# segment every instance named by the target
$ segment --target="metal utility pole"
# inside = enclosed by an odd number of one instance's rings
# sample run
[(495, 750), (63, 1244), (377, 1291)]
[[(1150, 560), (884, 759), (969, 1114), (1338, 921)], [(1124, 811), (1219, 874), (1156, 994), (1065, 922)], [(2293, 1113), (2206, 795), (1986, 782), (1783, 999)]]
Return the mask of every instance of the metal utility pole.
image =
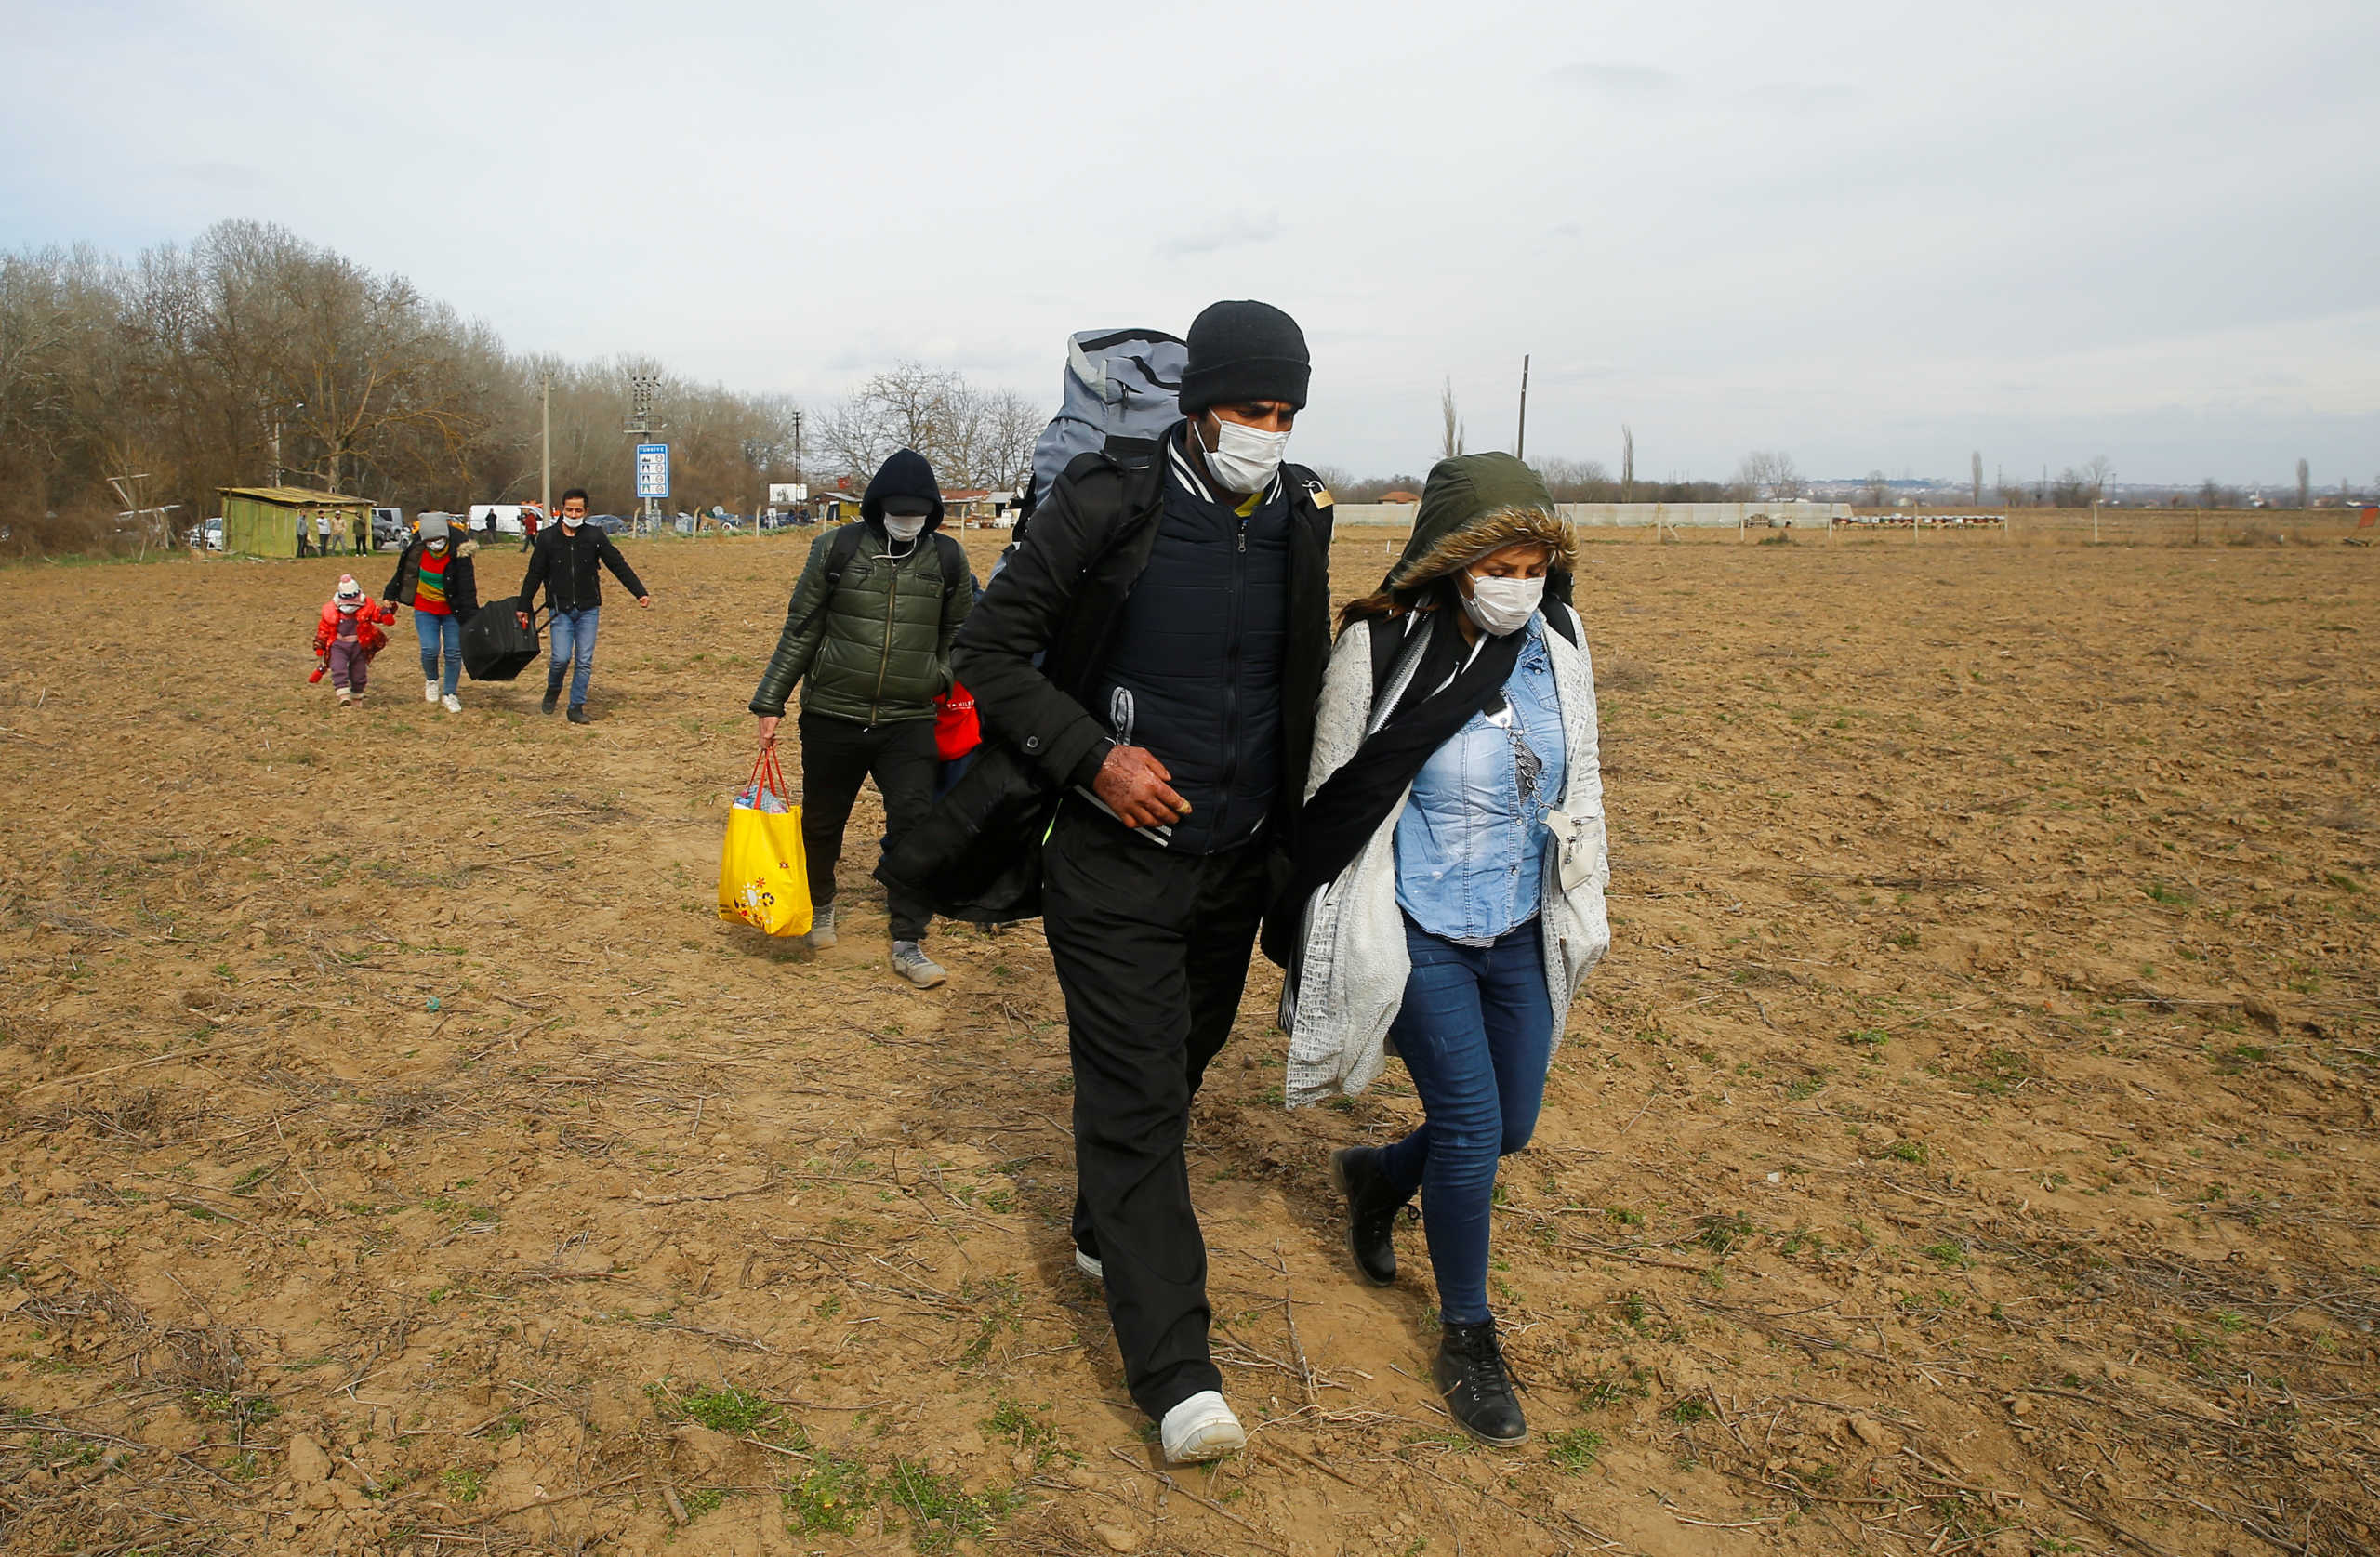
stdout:
[(1633, 427), (1623, 423), (1620, 485), (1620, 502), (1633, 502)]
[(794, 473), (796, 485), (801, 485), (804, 481), (802, 469), (803, 458), (803, 432), (804, 412), (796, 408), (793, 415), (796, 440), (794, 455)]
[(1529, 372), (1530, 356), (1525, 353), (1520, 389), (1518, 422), (1514, 452), (1516, 459), (1525, 459), (1527, 398)]
[[(652, 412), (652, 403), (660, 380), (657, 375), (630, 374), (631, 406), (623, 431), (641, 441), (663, 429), (665, 425), (656, 420)], [(637, 530), (641, 534), (648, 523), (655, 534), (660, 524), (658, 498), (642, 495)]]
[(541, 430), (542, 451), (542, 466), (540, 520), (543, 523), (551, 517), (550, 402), (551, 377), (549, 373), (542, 378)]

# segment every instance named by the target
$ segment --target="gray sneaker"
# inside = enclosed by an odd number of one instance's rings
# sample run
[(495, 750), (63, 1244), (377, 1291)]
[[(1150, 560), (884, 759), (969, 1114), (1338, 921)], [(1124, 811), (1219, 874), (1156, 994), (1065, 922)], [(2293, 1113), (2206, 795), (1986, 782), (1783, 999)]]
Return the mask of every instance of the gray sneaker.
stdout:
[(945, 970), (924, 953), (919, 943), (912, 941), (896, 941), (892, 945), (891, 961), (894, 971), (919, 988), (932, 988), (944, 983), (947, 977)]
[(831, 949), (839, 943), (835, 928), (835, 911), (832, 904), (814, 909), (813, 928), (807, 937), (808, 945), (814, 950)]

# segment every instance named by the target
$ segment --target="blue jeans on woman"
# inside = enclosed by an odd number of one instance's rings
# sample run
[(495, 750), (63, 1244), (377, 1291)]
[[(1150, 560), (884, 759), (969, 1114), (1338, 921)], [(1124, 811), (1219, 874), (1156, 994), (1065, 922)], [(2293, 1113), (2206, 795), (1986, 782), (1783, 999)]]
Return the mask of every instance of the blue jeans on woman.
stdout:
[(550, 654), (549, 688), (559, 688), (565, 670), (573, 666), (569, 703), (572, 707), (583, 706), (588, 695), (597, 640), (600, 608), (592, 607), (577, 611), (554, 610), (550, 617)]
[[(440, 681), (443, 695), (456, 696), (462, 669), (462, 627), (459, 619), (452, 614), (440, 614), (416, 610), (415, 623), (420, 642), (421, 661), (425, 681)], [(441, 645), (444, 646), (443, 680), (441, 671)]]
[(1499, 1158), (1527, 1146), (1540, 1114), (1553, 1037), (1553, 1016), (1543, 966), (1540, 925), (1533, 917), (1487, 946), (1466, 946), (1424, 932), (1408, 917), (1405, 924), (1411, 970), (1391, 1036), (1424, 1106), (1424, 1124), (1382, 1152), (1380, 1162), (1393, 1187), (1407, 1199), (1418, 1189), (1444, 1324), (1477, 1324), (1489, 1318), (1486, 1289), (1492, 1194)]

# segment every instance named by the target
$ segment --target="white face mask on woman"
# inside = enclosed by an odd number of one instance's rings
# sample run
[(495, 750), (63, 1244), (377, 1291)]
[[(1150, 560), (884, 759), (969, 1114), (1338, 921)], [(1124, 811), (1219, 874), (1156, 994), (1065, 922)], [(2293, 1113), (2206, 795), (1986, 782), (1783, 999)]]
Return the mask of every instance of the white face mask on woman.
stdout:
[(1481, 629), (1492, 636), (1504, 637), (1525, 627), (1540, 607), (1546, 581), (1542, 576), (1528, 579), (1473, 576), (1470, 581), (1473, 592), (1463, 600), (1465, 611)]
[(882, 521), (889, 536), (894, 541), (904, 543), (915, 541), (922, 533), (929, 515), (903, 516), (885, 514)]
[(1215, 446), (1207, 447), (1202, 437), (1201, 448), (1211, 474), (1229, 491), (1246, 494), (1261, 491), (1270, 482), (1282, 462), (1290, 434), (1288, 430), (1270, 432), (1218, 416)]

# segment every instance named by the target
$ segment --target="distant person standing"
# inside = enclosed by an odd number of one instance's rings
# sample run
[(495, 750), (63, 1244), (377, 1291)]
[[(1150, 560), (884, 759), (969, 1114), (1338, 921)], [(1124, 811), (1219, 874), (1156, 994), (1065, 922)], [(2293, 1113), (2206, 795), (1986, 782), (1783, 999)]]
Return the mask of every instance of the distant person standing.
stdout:
[(396, 570), (382, 596), (388, 602), (413, 606), (425, 680), (425, 700), (454, 713), (462, 709), (457, 692), (462, 666), (461, 623), (476, 612), (479, 605), (472, 558), (479, 548), (465, 530), (456, 531), (444, 515), (423, 515), (415, 536), (399, 555)]
[(330, 554), (332, 534), (330, 515), (327, 510), (318, 510), (314, 517), (317, 551), (317, 556), (326, 556)]
[(535, 548), (520, 593), (522, 625), (528, 626), (538, 588), (544, 587), (551, 612), (551, 651), (548, 684), (541, 706), (549, 716), (555, 711), (566, 674), (571, 677), (568, 720), (580, 725), (590, 722), (585, 706), (590, 684), (597, 638), (601, 595), (599, 565), (609, 568), (642, 608), (653, 604), (649, 593), (605, 531), (586, 524), (588, 496), (584, 489), (572, 488), (562, 496), (560, 524), (547, 528)]
[(360, 509), (353, 518), (350, 528), (350, 534), (353, 554), (359, 556), (366, 554), (370, 549), (370, 516)]
[[(540, 513), (536, 508), (523, 505), (521, 509), (522, 531), (522, 551), (525, 552), (533, 550), (540, 527)], [(564, 502), (569, 500), (566, 495)]]

